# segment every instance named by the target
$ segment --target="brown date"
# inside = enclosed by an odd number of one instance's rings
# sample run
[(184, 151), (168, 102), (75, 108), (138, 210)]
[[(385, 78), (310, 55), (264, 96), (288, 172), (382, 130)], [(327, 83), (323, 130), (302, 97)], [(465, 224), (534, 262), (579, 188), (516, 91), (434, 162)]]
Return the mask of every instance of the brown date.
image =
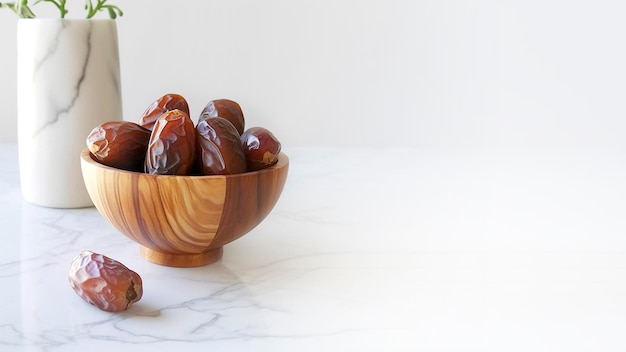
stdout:
[(152, 130), (155, 123), (160, 115), (168, 111), (177, 109), (185, 112), (189, 115), (190, 113), (188, 103), (183, 96), (176, 94), (165, 94), (165, 95), (154, 101), (144, 112), (139, 121), (139, 125)]
[(110, 312), (119, 312), (129, 309), (132, 304), (140, 300), (143, 294), (142, 279), (137, 273), (131, 270), (121, 263), (104, 255), (88, 251), (83, 251), (72, 260), (68, 276), (70, 285), (79, 297), (102, 310)]
[(245, 156), (241, 147), (240, 136), (235, 127), (226, 119), (219, 117), (210, 117), (202, 120), (196, 125), (197, 135), (197, 160), (201, 174), (206, 175), (222, 175), (242, 173), (246, 171), (246, 165)]
[(149, 139), (150, 139), (151, 131), (133, 122), (125, 121), (110, 121), (102, 124), (94, 128), (85, 140), (88, 148), (94, 157), (103, 164), (113, 167), (127, 170), (138, 171), (142, 170)]
[(199, 118), (198, 123), (208, 117), (221, 117), (231, 122), (239, 134), (244, 133), (245, 123), (244, 115), (240, 106), (236, 101), (225, 99), (217, 99), (209, 102), (202, 111)]
[(265, 168), (275, 164), (278, 160), (278, 156), (281, 150), (281, 144), (275, 136), (268, 130), (262, 127), (253, 127), (248, 129), (242, 134), (241, 139), (243, 151), (246, 157), (248, 171), (253, 171)]
[(148, 145), (144, 166), (144, 172), (151, 174), (184, 175), (190, 174), (195, 162), (195, 153), (196, 131), (192, 121), (186, 112), (179, 110), (172, 110), (164, 113), (158, 118), (154, 126)]

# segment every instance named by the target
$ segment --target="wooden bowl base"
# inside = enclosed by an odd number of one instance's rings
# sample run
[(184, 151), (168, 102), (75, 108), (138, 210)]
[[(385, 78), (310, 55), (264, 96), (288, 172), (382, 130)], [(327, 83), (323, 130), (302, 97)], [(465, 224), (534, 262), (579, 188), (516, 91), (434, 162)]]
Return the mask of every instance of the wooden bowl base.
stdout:
[(153, 263), (166, 266), (177, 267), (196, 267), (211, 264), (221, 259), (223, 255), (223, 247), (210, 249), (204, 252), (195, 254), (176, 254), (166, 253), (142, 246), (140, 246), (140, 251), (143, 258)]

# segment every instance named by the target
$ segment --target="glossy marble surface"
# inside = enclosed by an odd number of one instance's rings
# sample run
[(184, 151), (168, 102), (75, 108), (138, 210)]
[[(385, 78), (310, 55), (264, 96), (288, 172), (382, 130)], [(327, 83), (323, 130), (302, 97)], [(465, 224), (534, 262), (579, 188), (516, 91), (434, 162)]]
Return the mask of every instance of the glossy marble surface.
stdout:
[[(2, 226), (0, 253), (0, 351), (112, 351), (199, 350), (222, 351), (622, 351), (626, 349), (626, 185), (626, 157), (609, 151), (464, 151), (284, 148), (291, 160), (290, 174), (281, 200), (267, 219), (247, 236), (225, 247), (224, 259), (211, 266), (189, 269), (168, 268), (148, 263), (139, 256), (137, 245), (117, 233), (93, 208), (68, 210), (42, 208), (25, 203), (20, 195), (16, 145), (0, 144), (0, 222)], [(86, 248), (120, 260), (139, 273), (144, 281), (144, 298), (129, 311), (121, 314), (104, 313), (80, 300), (69, 287), (66, 276), (71, 258)]]

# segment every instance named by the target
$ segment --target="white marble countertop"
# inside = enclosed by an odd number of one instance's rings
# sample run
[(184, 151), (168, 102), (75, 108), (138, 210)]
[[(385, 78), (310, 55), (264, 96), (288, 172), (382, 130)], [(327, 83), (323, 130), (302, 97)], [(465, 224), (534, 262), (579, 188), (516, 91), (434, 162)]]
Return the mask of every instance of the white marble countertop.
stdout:
[[(290, 173), (281, 200), (266, 220), (249, 234), (225, 247), (224, 258), (214, 265), (189, 269), (171, 268), (148, 263), (140, 257), (138, 246), (118, 233), (93, 208), (68, 210), (42, 208), (25, 203), (20, 196), (16, 145), (0, 143), (0, 221), (2, 225), (0, 255), (0, 351), (197, 351), (625, 351), (626, 343), (626, 157), (604, 152), (437, 151), (390, 149), (328, 149), (284, 148), (291, 161)], [(86, 248), (118, 259), (143, 276), (144, 297), (128, 311), (116, 314), (103, 312), (77, 298), (66, 280), (70, 259)]]

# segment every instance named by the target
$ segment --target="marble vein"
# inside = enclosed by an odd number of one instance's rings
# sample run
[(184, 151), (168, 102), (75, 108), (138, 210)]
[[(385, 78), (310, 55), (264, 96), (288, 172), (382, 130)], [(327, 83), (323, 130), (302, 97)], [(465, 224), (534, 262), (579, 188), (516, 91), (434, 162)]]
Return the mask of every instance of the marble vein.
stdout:
[[(555, 169), (547, 182), (537, 182), (535, 193), (556, 196), (547, 206), (557, 209), (558, 226), (537, 230), (519, 235), (503, 227), (493, 231), (485, 227), (500, 217), (483, 222), (468, 222), (487, 211), (474, 206), (488, 188), (480, 187), (469, 193), (466, 185), (492, 186), (492, 178), (482, 179), (495, 170), (481, 158), (476, 163), (442, 155), (396, 154), (381, 150), (402, 171), (406, 155), (417, 155), (416, 164), (425, 165), (416, 183), (412, 174), (394, 179), (393, 188), (370, 191), (371, 202), (363, 202), (362, 191), (378, 184), (378, 177), (368, 182), (355, 151), (341, 151), (320, 159), (316, 150), (293, 152), (294, 167), (288, 188), (272, 215), (249, 235), (227, 246), (223, 260), (209, 267), (178, 270), (147, 263), (139, 256), (137, 246), (106, 223), (95, 210), (59, 211), (19, 205), (17, 179), (0, 176), (0, 194), (5, 194), (3, 208), (14, 212), (2, 219), (6, 235), (0, 250), (0, 286), (6, 287), (0, 307), (0, 351), (72, 351), (89, 346), (94, 351), (123, 351), (148, 352), (157, 350), (266, 351), (491, 351), (514, 350), (623, 351), (626, 310), (626, 267), (624, 225), (619, 214), (625, 213), (624, 155), (600, 165), (594, 160)], [(141, 274), (145, 282), (144, 298), (128, 311), (117, 315), (100, 311), (76, 297), (65, 281), (69, 256), (83, 249), (97, 250), (121, 260)], [(543, 215), (545, 197), (530, 201), (523, 194), (503, 192), (513, 199), (494, 198), (506, 206), (487, 209), (507, 221)], [(554, 193), (556, 182), (579, 186), (581, 177), (590, 179), (586, 202), (573, 204), (591, 214), (583, 222), (572, 216), (571, 187), (562, 187), (563, 193)], [(511, 172), (527, 168), (506, 155), (504, 161), (517, 166), (501, 171), (511, 176), (499, 190), (520, 190), (505, 185), (528, 184), (528, 173)], [(522, 214), (507, 211), (520, 200), (529, 201)], [(414, 195), (414, 199), (390, 199), (389, 194)], [(391, 208), (393, 216), (374, 217)], [(341, 164), (341, 170), (327, 167)], [(482, 207), (497, 204), (484, 201)], [(553, 164), (562, 167), (562, 158)]]
[[(80, 73), (76, 81), (74, 92), (75, 92), (67, 104), (63, 106), (57, 106), (54, 111), (50, 120), (45, 122), (42, 126), (35, 130), (33, 137), (35, 137), (49, 126), (53, 125), (59, 121), (62, 115), (64, 115), (70, 112), (79, 98), (82, 86), (85, 81), (87, 69), (89, 64), (92, 51), (92, 25), (90, 22), (89, 28), (86, 34), (85, 42), (86, 48), (84, 55), (84, 59), (81, 62)], [(55, 45), (58, 46), (58, 37)], [(56, 52), (55, 48), (52, 52)], [(44, 59), (40, 65), (46, 60)]]
[(50, 58), (54, 56), (58, 48), (60, 39), (64, 31), (68, 26), (62, 22), (60, 29), (55, 32), (54, 39), (50, 41), (46, 51), (45, 52), (35, 65), (34, 73), (33, 78), (33, 83), (35, 83), (38, 73), (43, 66)]
[(20, 274), (19, 270), (21, 261), (10, 261), (12, 262), (2, 263), (0, 265), (0, 278), (4, 278), (17, 276)]
[(22, 342), (21, 334), (14, 324), (4, 324), (0, 326), (0, 346), (4, 346), (6, 347), (11, 346), (15, 347), (16, 346), (21, 346)]

